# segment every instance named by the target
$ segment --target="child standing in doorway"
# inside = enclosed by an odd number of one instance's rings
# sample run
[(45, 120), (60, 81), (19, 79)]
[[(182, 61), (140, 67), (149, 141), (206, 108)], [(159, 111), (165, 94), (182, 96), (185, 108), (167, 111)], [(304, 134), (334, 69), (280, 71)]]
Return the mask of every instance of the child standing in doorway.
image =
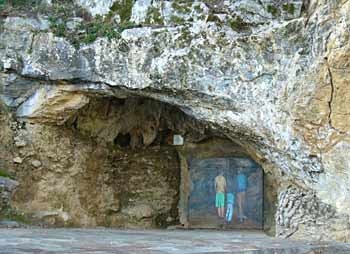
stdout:
[(226, 222), (227, 224), (231, 222), (233, 216), (234, 206), (235, 198), (234, 193), (229, 192), (228, 194), (227, 192), (227, 203), (226, 218)]

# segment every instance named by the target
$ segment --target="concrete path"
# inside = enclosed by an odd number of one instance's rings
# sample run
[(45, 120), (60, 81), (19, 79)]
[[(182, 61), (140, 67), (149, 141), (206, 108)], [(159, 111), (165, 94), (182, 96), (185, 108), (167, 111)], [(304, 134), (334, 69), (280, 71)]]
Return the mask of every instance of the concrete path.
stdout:
[(180, 230), (172, 231), (151, 231), (153, 230), (144, 231), (92, 229), (0, 229), (0, 254), (81, 254), (129, 254), (133, 253), (144, 254), (152, 253), (159, 254), (193, 254), (197, 253), (206, 254), (232, 253), (269, 254), (350, 254), (350, 244), (318, 242), (293, 241), (270, 238), (259, 232), (208, 231), (200, 230), (184, 231)]

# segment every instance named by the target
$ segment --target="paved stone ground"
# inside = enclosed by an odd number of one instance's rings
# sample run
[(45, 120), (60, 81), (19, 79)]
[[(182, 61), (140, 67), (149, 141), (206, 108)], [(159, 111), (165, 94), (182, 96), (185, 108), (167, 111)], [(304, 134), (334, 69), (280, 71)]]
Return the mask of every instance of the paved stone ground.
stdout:
[(350, 244), (319, 242), (291, 241), (271, 238), (259, 232), (217, 231), (198, 230), (186, 231), (181, 230), (171, 231), (154, 231), (150, 230), (146, 231), (93, 229), (0, 229), (0, 254), (7, 254), (90, 254), (129, 254), (134, 253), (147, 254), (151, 253), (158, 254), (196, 254), (194, 253), (208, 254), (230, 253), (269, 254), (350, 254)]

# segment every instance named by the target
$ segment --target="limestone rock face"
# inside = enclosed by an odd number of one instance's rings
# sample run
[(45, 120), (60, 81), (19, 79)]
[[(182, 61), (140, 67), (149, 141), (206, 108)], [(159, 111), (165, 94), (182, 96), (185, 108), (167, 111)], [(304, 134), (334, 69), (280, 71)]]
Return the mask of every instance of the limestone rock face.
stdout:
[[(47, 193), (54, 193), (50, 186), (62, 186), (65, 195), (56, 198), (66, 199), (72, 193), (75, 179), (69, 176), (84, 176), (82, 168), (91, 172), (90, 179), (97, 178), (103, 183), (103, 171), (95, 172), (96, 166), (90, 167), (67, 161), (67, 156), (82, 163), (88, 160), (85, 153), (92, 153), (94, 145), (70, 133), (61, 133), (57, 125), (70, 124), (83, 107), (89, 105), (92, 97), (115, 97), (123, 99), (139, 95), (176, 106), (190, 116), (242, 146), (277, 182), (279, 194), (276, 217), (277, 233), (288, 237), (348, 240), (350, 207), (348, 183), (350, 179), (350, 71), (349, 61), (350, 1), (198, 1), (187, 3), (172, 1), (75, 1), (95, 15), (100, 14), (108, 17), (118, 17), (117, 35), (109, 32), (93, 41), (88, 40), (77, 46), (72, 44), (71, 38), (57, 35), (52, 27), (47, 28), (47, 19), (43, 14), (37, 19), (22, 17), (7, 17), (3, 22), (0, 38), (0, 99), (17, 114), (14, 121), (26, 122), (25, 127), (19, 124), (5, 135), (9, 140), (24, 131), (34, 145), (14, 148), (4, 156), (7, 162), (18, 156), (25, 159), (21, 165), (6, 164), (21, 175), (23, 190), (27, 187), (32, 193), (27, 200), (17, 200), (16, 204), (24, 209), (35, 209), (24, 205), (32, 202), (37, 210), (46, 209)], [(85, 188), (94, 190), (92, 196), (99, 200), (99, 210), (119, 212), (118, 218), (106, 219), (106, 225), (116, 225), (117, 220), (127, 221), (129, 214), (137, 218), (155, 216), (159, 208), (147, 208), (147, 216), (137, 210), (147, 204), (140, 202), (125, 209), (118, 203), (110, 203), (105, 200), (116, 191), (103, 184), (91, 187), (91, 180), (86, 180)], [(123, 127), (105, 124), (113, 119), (108, 118), (97, 128), (88, 128), (91, 137), (111, 141)], [(141, 118), (145, 130), (124, 131), (130, 135), (141, 138), (149, 146), (156, 138), (151, 126), (157, 127), (157, 121), (148, 122)], [(88, 195), (84, 201), (72, 194), (70, 203), (76, 205), (75, 211), (86, 215), (86, 225), (92, 225), (94, 208), (89, 206)], [(50, 179), (51, 183), (29, 188), (29, 176), (39, 179)], [(31, 159), (40, 159), (43, 165), (25, 176), (26, 167), (32, 168)], [(69, 209), (58, 202), (49, 209), (63, 212)], [(0, 124), (9, 130), (12, 121), (5, 121)], [(107, 152), (102, 148), (99, 152), (103, 158)], [(81, 131), (89, 124), (81, 122)], [(80, 149), (70, 151), (75, 143)], [(10, 142), (0, 140), (1, 147)], [(43, 142), (39, 129), (45, 134)], [(128, 112), (118, 112), (125, 117)], [(155, 107), (152, 117), (158, 112)], [(87, 142), (83, 147), (79, 142)]]
[(116, 0), (76, 0), (75, 2), (80, 6), (88, 10), (93, 16), (100, 15), (105, 15), (109, 13), (111, 6), (112, 8), (113, 2)]
[(10, 172), (11, 169), (14, 169), (14, 164), (13, 160), (15, 157), (14, 148), (13, 144), (14, 134), (12, 129), (13, 125), (11, 123), (11, 118), (8, 114), (8, 113), (5, 109), (4, 105), (0, 103), (0, 121), (3, 127), (1, 128), (0, 137), (1, 142), (0, 143), (0, 164), (1, 170), (5, 170), (9, 172)]
[[(167, 126), (166, 122), (176, 117), (163, 118), (160, 122), (161, 112), (167, 116), (170, 109), (163, 108), (159, 103), (149, 101), (141, 102), (136, 99), (118, 100), (101, 98), (90, 101), (75, 117), (70, 119), (62, 126), (55, 126), (45, 123), (38, 123), (27, 125), (25, 129), (17, 130), (16, 135), (27, 137), (27, 145), (19, 149), (24, 158), (21, 165), (17, 169), (17, 177), (21, 180), (21, 184), (16, 191), (12, 200), (12, 205), (18, 209), (28, 212), (32, 216), (44, 220), (51, 225), (60, 226), (80, 226), (147, 227), (166, 226), (168, 217), (176, 218), (180, 175), (177, 154), (175, 148), (166, 144), (160, 145), (161, 140), (150, 139), (149, 129), (154, 121), (154, 130), (158, 130), (160, 125)], [(146, 149), (150, 142), (159, 144)], [(31, 174), (27, 174), (30, 167)]]
[[(313, 236), (317, 235), (316, 230), (321, 230), (324, 234), (328, 234), (331, 238), (348, 241), (349, 234), (348, 236), (349, 224), (348, 226), (349, 216), (345, 215), (340, 216), (335, 214), (334, 208), (319, 201), (315, 194), (311, 193), (303, 193), (291, 186), (279, 194), (279, 205), (277, 213), (278, 214), (277, 223), (279, 226), (277, 234), (283, 236), (287, 237), (294, 234), (297, 236), (300, 234), (309, 234)], [(318, 228), (311, 226), (316, 223)], [(322, 239), (321, 235), (318, 239)]]
[[(10, 204), (12, 193), (18, 186), (20, 184), (16, 181), (11, 179), (7, 176), (6, 177), (0, 176), (0, 213), (1, 215), (6, 214), (7, 216), (11, 212), (10, 208)], [(6, 216), (1, 216), (0, 219), (0, 226), (1, 228), (1, 224)]]

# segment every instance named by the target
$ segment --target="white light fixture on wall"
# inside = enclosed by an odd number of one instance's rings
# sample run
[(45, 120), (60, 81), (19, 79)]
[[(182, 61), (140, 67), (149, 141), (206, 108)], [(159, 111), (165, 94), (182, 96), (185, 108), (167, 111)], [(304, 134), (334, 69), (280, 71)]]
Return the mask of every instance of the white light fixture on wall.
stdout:
[(174, 135), (173, 138), (173, 145), (183, 145), (184, 143), (184, 138), (180, 135)]

